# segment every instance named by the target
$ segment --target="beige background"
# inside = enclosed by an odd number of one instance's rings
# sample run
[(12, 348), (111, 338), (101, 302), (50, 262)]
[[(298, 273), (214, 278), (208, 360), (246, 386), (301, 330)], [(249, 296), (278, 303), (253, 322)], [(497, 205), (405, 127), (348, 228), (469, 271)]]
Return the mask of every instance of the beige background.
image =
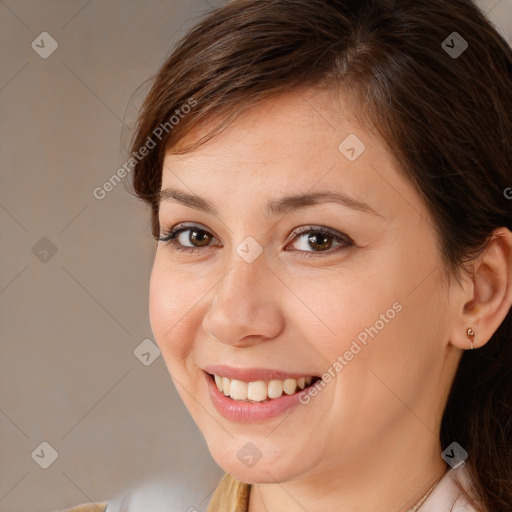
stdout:
[[(120, 137), (124, 123), (131, 122), (142, 95), (131, 96), (137, 87), (157, 70), (172, 45), (190, 25), (222, 1), (207, 0), (5, 0), (0, 2), (0, 31), (2, 59), (0, 84), (2, 185), (0, 201), (1, 249), (0, 301), (2, 307), (0, 382), (0, 512), (48, 511), (78, 503), (111, 499), (135, 488), (161, 503), (178, 504), (177, 510), (203, 509), (221, 472), (211, 460), (205, 443), (178, 397), (161, 356), (146, 367), (133, 353), (143, 340), (152, 338), (147, 309), (153, 242), (150, 235), (148, 210), (118, 185), (100, 201), (92, 195), (127, 159)], [(512, 0), (488, 0), (480, 2), (510, 43), (512, 36)], [(47, 60), (40, 57), (30, 45), (45, 30), (58, 42), (58, 48)], [(51, 451), (40, 443), (47, 442), (59, 453), (57, 459), (45, 470), (35, 462), (47, 460)], [(161, 475), (155, 488), (144, 486)], [(199, 474), (197, 488), (189, 483)]]

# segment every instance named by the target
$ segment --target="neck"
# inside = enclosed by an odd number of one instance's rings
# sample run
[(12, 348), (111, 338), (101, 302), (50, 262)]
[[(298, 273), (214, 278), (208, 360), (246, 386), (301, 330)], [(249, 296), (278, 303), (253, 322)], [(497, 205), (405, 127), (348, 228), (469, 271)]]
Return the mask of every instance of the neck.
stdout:
[[(253, 484), (251, 487), (248, 512), (302, 512), (306, 510), (337, 510), (355, 512), (388, 512), (392, 510), (403, 512), (409, 511), (420, 505), (423, 499), (444, 475), (447, 470), (437, 445), (430, 456), (420, 455), (411, 445), (408, 449), (402, 450), (401, 457), (388, 457), (384, 450), (374, 457), (351, 465), (350, 471), (343, 472), (327, 471), (310, 478), (279, 483)], [(402, 459), (409, 452), (409, 458)], [(421, 463), (415, 461), (427, 461)]]

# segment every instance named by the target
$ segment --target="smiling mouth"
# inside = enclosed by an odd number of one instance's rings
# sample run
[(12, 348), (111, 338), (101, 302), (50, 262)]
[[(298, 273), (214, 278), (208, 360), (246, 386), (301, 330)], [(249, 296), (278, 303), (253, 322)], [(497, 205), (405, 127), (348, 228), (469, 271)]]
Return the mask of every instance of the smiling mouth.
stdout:
[(291, 396), (315, 384), (315, 383), (322, 378), (314, 376), (305, 376), (296, 379), (292, 378), (281, 380), (275, 379), (266, 381), (262, 380), (252, 381), (247, 382), (213, 374), (208, 374), (215, 384), (218, 390), (227, 397), (235, 401), (254, 403), (262, 403), (271, 401), (285, 395)]

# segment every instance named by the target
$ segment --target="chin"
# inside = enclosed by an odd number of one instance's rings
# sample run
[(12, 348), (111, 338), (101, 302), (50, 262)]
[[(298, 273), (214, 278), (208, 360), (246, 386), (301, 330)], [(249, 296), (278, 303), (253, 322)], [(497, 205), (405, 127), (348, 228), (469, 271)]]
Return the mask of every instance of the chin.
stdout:
[[(288, 452), (292, 457), (289, 458), (283, 457), (283, 453), (274, 450), (272, 454), (266, 457), (262, 454), (260, 459), (256, 461), (257, 452), (252, 448), (253, 459), (251, 461), (251, 449), (250, 440), (246, 443), (240, 443), (235, 441), (236, 449), (228, 443), (221, 444), (217, 442), (207, 443), (211, 455), (215, 461), (223, 470), (231, 475), (239, 481), (250, 484), (259, 483), (266, 483), (285, 482), (295, 479), (296, 477), (305, 473), (307, 469), (304, 465), (304, 454), (299, 451), (294, 456)], [(237, 447), (241, 444), (245, 451)]]

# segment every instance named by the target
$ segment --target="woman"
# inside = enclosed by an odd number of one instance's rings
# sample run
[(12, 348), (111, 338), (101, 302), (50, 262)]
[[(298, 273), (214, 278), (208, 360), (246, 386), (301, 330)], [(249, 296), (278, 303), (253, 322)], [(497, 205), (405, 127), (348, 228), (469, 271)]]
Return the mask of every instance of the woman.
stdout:
[(493, 512), (512, 511), (512, 140), (512, 51), (470, 0), (237, 0), (213, 12), (185, 36), (158, 73), (141, 111), (132, 147), (133, 191), (151, 206), (152, 231), (157, 243), (150, 287), (150, 318), (154, 335), (182, 399), (205, 437), (213, 458), (226, 473), (211, 499), (208, 511), (436, 511), (463, 510)]

